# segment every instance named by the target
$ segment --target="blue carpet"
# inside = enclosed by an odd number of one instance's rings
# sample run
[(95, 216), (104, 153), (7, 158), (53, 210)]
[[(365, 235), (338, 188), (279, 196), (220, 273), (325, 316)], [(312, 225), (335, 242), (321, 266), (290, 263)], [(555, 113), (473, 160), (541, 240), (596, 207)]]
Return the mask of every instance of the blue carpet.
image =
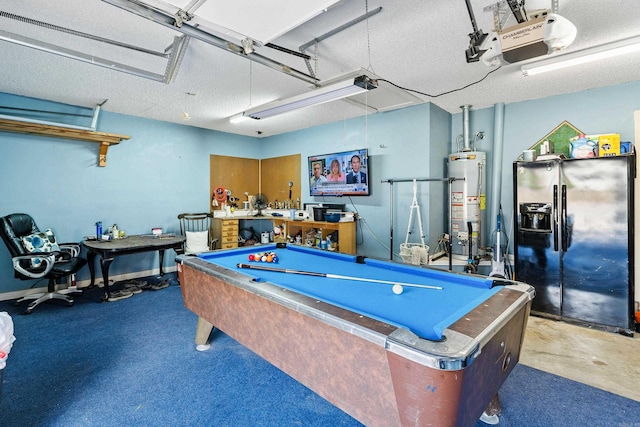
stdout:
[[(14, 319), (16, 341), (7, 361), (0, 403), (0, 426), (361, 426), (358, 422), (219, 331), (214, 331), (212, 348), (204, 352), (195, 351), (194, 340), (196, 316), (184, 307), (179, 286), (174, 285), (159, 291), (148, 291), (114, 303), (99, 303), (99, 289), (87, 291), (72, 308), (50, 304), (41, 305), (30, 315), (20, 315), (22, 310), (7, 302), (0, 303), (0, 311), (8, 311)], [(503, 410), (500, 426), (640, 426), (640, 403), (575, 382), (524, 366), (518, 365), (500, 391)]]

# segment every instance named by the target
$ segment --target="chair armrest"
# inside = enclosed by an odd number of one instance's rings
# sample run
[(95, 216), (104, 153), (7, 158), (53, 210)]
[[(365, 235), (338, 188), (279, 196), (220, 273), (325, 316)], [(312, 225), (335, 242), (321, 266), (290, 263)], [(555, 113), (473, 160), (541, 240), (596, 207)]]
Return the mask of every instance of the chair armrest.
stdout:
[[(12, 258), (13, 268), (24, 276), (36, 279), (44, 277), (51, 271), (55, 263), (56, 253), (44, 252), (46, 253), (33, 253)], [(21, 261), (34, 259), (32, 258), (39, 258), (44, 266), (44, 268), (39, 266), (37, 270), (30, 270), (25, 268), (21, 265)]]
[(74, 243), (61, 243), (63, 244), (59, 244), (60, 251), (66, 252), (72, 255), (70, 256), (72, 257), (77, 257), (80, 255), (81, 249), (80, 244)]

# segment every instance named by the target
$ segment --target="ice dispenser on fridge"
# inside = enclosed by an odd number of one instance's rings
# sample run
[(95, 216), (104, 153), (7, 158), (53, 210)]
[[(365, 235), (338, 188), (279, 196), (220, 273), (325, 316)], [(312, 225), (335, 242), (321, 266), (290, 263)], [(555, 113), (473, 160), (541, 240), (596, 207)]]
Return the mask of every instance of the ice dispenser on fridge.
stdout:
[(551, 228), (552, 220), (551, 222), (552, 209), (551, 205), (547, 203), (520, 203), (520, 228), (524, 231), (551, 232)]

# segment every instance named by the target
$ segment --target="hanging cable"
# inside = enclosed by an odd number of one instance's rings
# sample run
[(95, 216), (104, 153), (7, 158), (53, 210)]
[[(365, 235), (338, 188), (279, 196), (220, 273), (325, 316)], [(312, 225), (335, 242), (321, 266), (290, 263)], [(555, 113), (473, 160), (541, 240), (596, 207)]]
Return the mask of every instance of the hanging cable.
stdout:
[(249, 64), (249, 109), (252, 105), (252, 63), (254, 62), (250, 61)]
[(373, 69), (371, 59), (371, 44), (370, 39), (369, 18), (369, 13), (368, 0), (365, 0), (365, 5), (366, 27), (367, 38), (368, 60), (368, 67), (367, 69), (375, 74), (375, 72)]
[(398, 85), (388, 80), (384, 79), (377, 79), (378, 82), (382, 81), (388, 83), (397, 88), (429, 97), (434, 98), (438, 97), (455, 92), (460, 91), (479, 83), (483, 81), (491, 74), (499, 70), (502, 67), (500, 66), (495, 69), (488, 72), (484, 77), (477, 81), (471, 83), (459, 88), (450, 90), (439, 94), (433, 95), (412, 89), (406, 88)]

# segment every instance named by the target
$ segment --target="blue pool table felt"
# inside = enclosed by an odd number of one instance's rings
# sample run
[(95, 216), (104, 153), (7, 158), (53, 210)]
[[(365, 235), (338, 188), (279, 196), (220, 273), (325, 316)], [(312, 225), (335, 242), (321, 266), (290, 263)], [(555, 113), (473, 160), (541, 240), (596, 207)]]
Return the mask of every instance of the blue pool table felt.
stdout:
[[(277, 248), (273, 244), (200, 254), (200, 258), (216, 265), (241, 272), (259, 282), (267, 282), (378, 320), (400, 327), (406, 328), (422, 338), (432, 340), (441, 340), (445, 329), (500, 290), (499, 286), (492, 288), (493, 280), (486, 278), (365, 258), (365, 264), (357, 263), (355, 256), (291, 245), (286, 248)], [(238, 268), (237, 263), (262, 265), (266, 266), (388, 281), (393, 281), (442, 287), (442, 289), (427, 289), (405, 286), (402, 294), (397, 295), (392, 292), (392, 284), (386, 284)], [(275, 251), (279, 258), (278, 263), (250, 262), (247, 255), (266, 251)]]

